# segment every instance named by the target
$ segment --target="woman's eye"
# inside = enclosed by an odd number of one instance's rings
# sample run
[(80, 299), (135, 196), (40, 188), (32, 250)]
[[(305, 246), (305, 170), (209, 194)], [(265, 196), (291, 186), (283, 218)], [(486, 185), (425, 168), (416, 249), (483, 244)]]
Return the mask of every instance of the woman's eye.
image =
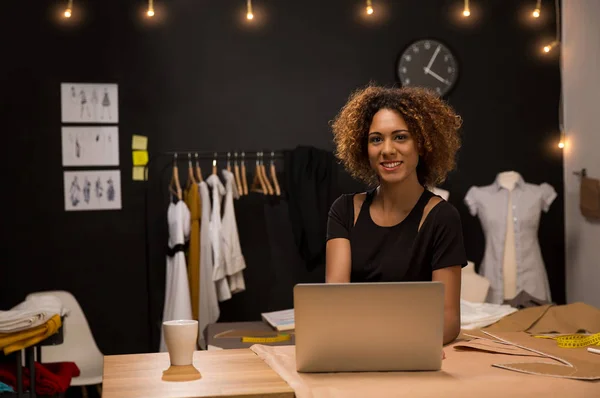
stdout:
[(370, 140), (371, 144), (372, 143), (380, 142), (381, 140), (381, 138), (379, 137), (371, 137)]
[(396, 138), (395, 136), (396, 140), (405, 140), (407, 139), (407, 135), (403, 134), (399, 134), (401, 135), (397, 135)]

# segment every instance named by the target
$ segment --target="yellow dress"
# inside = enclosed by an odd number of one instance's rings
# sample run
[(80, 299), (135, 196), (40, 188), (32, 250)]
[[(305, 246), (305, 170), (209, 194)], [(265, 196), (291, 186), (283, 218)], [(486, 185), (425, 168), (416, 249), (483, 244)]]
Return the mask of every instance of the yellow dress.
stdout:
[(187, 254), (188, 274), (193, 319), (198, 320), (199, 312), (199, 298), (200, 276), (200, 239), (201, 199), (199, 195), (198, 184), (194, 182), (189, 184), (184, 193), (184, 200), (190, 211), (191, 219), (189, 245)]

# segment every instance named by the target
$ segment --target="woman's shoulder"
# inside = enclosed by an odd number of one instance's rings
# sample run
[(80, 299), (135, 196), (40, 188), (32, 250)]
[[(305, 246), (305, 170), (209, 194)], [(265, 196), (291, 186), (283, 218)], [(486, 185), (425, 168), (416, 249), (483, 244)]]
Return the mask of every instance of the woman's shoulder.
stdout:
[(434, 205), (429, 213), (428, 218), (434, 226), (451, 223), (460, 223), (461, 221), (460, 215), (456, 207), (449, 202), (441, 198), (440, 198), (438, 203)]
[(335, 199), (331, 206), (332, 209), (342, 210), (343, 209), (351, 209), (356, 202), (362, 203), (366, 198), (369, 192), (370, 191), (363, 191), (361, 192), (354, 192), (341, 194), (339, 197)]

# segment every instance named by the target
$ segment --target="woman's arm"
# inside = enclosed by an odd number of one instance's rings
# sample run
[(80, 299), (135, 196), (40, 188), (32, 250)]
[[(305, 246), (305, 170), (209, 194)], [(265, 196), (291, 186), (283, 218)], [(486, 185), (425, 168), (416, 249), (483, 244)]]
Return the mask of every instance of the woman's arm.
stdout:
[(350, 240), (343, 238), (337, 238), (328, 240), (326, 247), (326, 283), (346, 283), (350, 282), (351, 266), (351, 251)]
[(461, 281), (461, 266), (458, 265), (445, 268), (434, 270), (432, 274), (432, 280), (441, 282), (445, 285), (444, 306), (444, 321), (443, 344), (448, 344), (455, 340), (460, 332), (460, 303)]

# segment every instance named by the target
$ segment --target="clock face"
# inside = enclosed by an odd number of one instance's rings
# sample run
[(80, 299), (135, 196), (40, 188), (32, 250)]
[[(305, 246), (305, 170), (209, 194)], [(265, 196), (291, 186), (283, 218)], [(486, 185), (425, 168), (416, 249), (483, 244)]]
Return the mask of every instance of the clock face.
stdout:
[(458, 77), (458, 67), (456, 58), (448, 48), (443, 44), (435, 40), (429, 39), (417, 41), (408, 46), (403, 52), (397, 63), (397, 75), (402, 86), (416, 86), (428, 88), (442, 96), (446, 95), (454, 86)]

